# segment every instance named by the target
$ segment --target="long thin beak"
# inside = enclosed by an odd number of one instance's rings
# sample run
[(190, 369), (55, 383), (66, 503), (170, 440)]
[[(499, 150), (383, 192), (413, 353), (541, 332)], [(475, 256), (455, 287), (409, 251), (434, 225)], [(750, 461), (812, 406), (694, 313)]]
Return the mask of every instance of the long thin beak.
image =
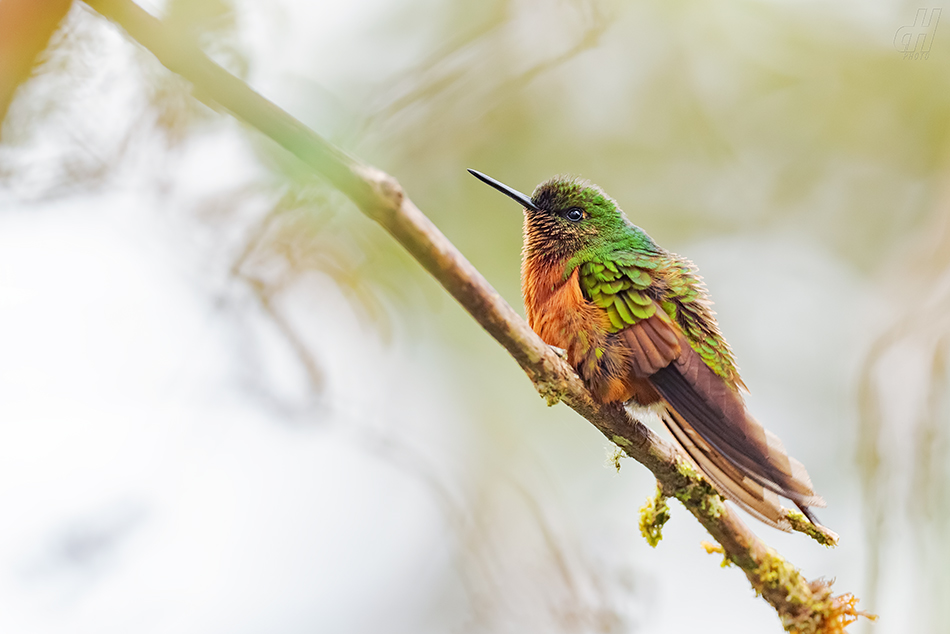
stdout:
[(525, 208), (535, 211), (540, 211), (541, 209), (531, 201), (530, 197), (484, 174), (472, 169), (467, 169), (471, 174), (480, 180), (508, 196), (521, 204)]

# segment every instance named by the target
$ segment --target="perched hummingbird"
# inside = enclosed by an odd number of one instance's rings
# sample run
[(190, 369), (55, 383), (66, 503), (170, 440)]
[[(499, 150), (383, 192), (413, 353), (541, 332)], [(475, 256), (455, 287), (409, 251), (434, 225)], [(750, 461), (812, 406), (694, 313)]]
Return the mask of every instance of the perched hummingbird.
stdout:
[(660, 247), (641, 229), (627, 219), (614, 200), (590, 182), (557, 176), (536, 186), (531, 198), (473, 169), (469, 173), (520, 203), (524, 209), (524, 241), (521, 279), (527, 320), (534, 331), (548, 344), (566, 350), (567, 359), (599, 402), (651, 408), (657, 413), (680, 447), (723, 495), (768, 525), (790, 531), (778, 495), (791, 499), (814, 524), (819, 523), (807, 507), (824, 505), (802, 464), (788, 455), (780, 440), (761, 426), (747, 410), (740, 388), (745, 389), (731, 351), (716, 322), (704, 285), (692, 262)]

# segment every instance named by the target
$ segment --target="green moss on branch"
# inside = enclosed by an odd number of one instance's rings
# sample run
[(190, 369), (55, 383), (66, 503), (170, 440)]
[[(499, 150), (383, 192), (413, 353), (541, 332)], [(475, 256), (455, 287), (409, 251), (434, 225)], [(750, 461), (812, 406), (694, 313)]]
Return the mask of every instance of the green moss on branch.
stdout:
[(698, 509), (704, 514), (715, 519), (720, 517), (725, 509), (724, 500), (712, 485), (704, 478), (686, 461), (680, 460), (677, 464), (677, 470), (687, 483), (672, 492), (672, 496), (678, 498), (688, 509)]
[(666, 496), (658, 484), (655, 495), (649, 498), (640, 510), (640, 530), (649, 545), (655, 548), (662, 539), (662, 528), (670, 518), (670, 511), (666, 501)]
[(819, 543), (827, 547), (833, 547), (837, 545), (838, 539), (838, 535), (832, 531), (822, 526), (817, 526), (809, 521), (802, 513), (790, 510), (786, 512), (786, 518), (789, 522), (793, 530), (804, 533)]

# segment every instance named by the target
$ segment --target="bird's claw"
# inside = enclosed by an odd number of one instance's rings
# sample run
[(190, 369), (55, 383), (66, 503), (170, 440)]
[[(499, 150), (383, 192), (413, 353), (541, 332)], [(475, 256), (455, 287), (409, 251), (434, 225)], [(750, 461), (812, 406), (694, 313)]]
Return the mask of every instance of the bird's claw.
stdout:
[(549, 344), (549, 348), (558, 356), (562, 359), (567, 361), (567, 353), (566, 349), (560, 348)]

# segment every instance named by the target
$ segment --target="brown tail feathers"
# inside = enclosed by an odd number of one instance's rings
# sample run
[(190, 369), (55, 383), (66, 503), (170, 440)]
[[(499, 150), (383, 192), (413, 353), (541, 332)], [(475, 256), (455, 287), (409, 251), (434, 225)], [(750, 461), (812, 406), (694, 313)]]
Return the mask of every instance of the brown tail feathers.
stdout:
[(789, 456), (779, 438), (765, 429), (748, 412), (740, 395), (713, 373), (697, 355), (687, 353), (652, 376), (650, 380), (667, 402), (660, 417), (679, 445), (700, 470), (706, 475), (723, 495), (760, 520), (782, 530), (791, 530), (778, 496), (786, 497), (796, 504), (814, 524), (819, 524), (807, 507), (825, 507), (823, 499), (814, 492), (811, 481), (803, 465)]

